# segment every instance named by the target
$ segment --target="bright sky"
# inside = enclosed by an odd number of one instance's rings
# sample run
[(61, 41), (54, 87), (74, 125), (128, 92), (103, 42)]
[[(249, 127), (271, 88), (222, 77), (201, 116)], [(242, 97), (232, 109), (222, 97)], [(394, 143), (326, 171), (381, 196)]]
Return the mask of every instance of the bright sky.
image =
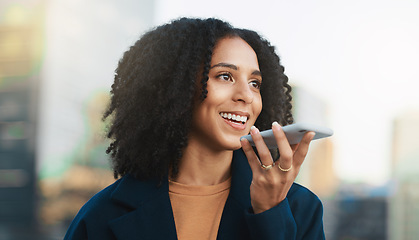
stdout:
[(306, 1), (301, 0), (291, 1), (269, 1), (265, 0), (253, 1), (244, 0), (238, 1), (215, 0), (205, 2), (190, 0), (159, 0), (157, 9), (156, 24), (160, 24), (181, 16), (218, 17), (228, 21), (235, 26), (257, 30), (275, 45), (292, 83), (303, 87), (328, 103), (330, 108), (330, 125), (335, 131), (334, 141), (335, 147), (335, 166), (337, 174), (342, 180), (354, 182), (364, 181), (373, 184), (381, 184), (387, 181), (391, 172), (390, 166), (392, 142), (392, 126), (394, 118), (407, 111), (419, 111), (419, 98), (418, 89), (419, 72), (417, 67), (419, 52), (419, 1), (347, 0), (342, 1), (328, 0)]

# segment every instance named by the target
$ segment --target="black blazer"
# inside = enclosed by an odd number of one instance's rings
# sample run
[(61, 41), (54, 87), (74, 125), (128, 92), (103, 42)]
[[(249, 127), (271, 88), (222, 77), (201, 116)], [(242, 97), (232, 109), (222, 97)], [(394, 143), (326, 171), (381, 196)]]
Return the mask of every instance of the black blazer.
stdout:
[[(168, 192), (168, 182), (166, 181), (159, 185), (159, 181), (140, 181), (128, 174), (98, 193), (83, 206), (69, 227), (64, 239), (118, 240), (139, 239), (177, 239), (176, 230)], [(221, 218), (217, 239), (239, 240), (253, 239), (257, 240), (280, 239), (288, 240), (297, 239), (325, 239), (322, 220), (323, 210), (320, 200), (306, 188), (294, 183), (289, 192), (286, 199), (276, 206), (260, 214), (252, 214), (249, 189), (252, 173), (247, 160), (242, 150), (236, 150), (233, 155), (232, 172), (232, 185)]]

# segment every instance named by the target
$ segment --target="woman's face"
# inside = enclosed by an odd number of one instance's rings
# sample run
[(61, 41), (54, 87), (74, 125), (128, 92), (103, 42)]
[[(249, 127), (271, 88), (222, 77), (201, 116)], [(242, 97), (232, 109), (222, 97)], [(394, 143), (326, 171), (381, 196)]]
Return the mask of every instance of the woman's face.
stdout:
[(262, 108), (262, 101), (260, 93), (260, 86), (262, 82), (262, 77), (260, 72), (256, 54), (252, 48), (242, 39), (238, 37), (227, 37), (218, 41), (213, 51), (207, 86), (208, 93), (206, 99), (195, 106), (191, 132), (189, 136), (189, 141), (197, 141), (216, 151), (225, 150), (234, 150), (241, 148), (240, 137), (249, 133), (251, 125), (253, 126)]

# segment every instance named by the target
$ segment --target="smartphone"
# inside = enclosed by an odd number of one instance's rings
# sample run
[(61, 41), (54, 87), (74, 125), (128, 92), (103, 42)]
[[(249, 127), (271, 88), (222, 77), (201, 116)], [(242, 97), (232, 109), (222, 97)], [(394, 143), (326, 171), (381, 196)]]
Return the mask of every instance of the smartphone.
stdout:
[[(289, 125), (282, 127), (282, 128), (290, 144), (291, 145), (299, 143), (306, 132), (311, 131), (315, 132), (314, 140), (332, 136), (333, 134), (333, 130), (329, 128), (308, 123), (297, 123)], [(277, 144), (271, 128), (270, 130), (261, 131), (260, 133), (269, 149), (273, 149), (277, 148)], [(246, 138), (250, 142), (252, 146), (256, 146), (255, 145), (250, 134), (240, 138)]]

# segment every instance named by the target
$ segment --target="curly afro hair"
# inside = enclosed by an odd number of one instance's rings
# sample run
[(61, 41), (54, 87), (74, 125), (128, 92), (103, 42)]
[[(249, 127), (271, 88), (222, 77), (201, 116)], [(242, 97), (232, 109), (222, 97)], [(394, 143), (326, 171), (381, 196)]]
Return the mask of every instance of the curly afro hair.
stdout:
[(187, 136), (190, 130), (194, 103), (197, 95), (201, 95), (201, 101), (205, 99), (207, 93), (206, 86), (213, 49), (219, 39), (226, 37), (239, 37), (246, 41), (253, 49), (257, 56), (263, 80), (261, 91), (263, 106), (262, 110), (255, 124), (261, 130), (270, 129), (272, 121), (278, 121), (282, 126), (293, 122), (291, 110), (291, 88), (288, 84), (288, 79), (278, 57), (270, 43), (253, 31), (235, 28), (223, 21), (216, 19), (198, 19), (182, 18), (156, 28), (144, 34), (138, 41), (125, 52), (117, 67), (111, 91), (111, 101), (103, 117), (104, 120), (110, 119), (111, 123), (106, 136), (112, 140), (106, 152), (111, 155), (115, 179), (128, 173), (139, 179), (143, 180), (155, 178), (162, 179), (170, 172), (174, 177), (178, 172), (178, 164), (184, 149), (188, 143)]

